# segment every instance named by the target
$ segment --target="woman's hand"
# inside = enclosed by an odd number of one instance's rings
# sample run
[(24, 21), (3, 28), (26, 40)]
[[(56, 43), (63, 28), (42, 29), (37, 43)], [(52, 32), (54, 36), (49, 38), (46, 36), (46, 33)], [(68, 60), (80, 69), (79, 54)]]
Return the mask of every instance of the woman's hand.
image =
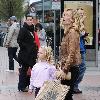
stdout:
[(56, 72), (56, 78), (61, 80), (65, 80), (66, 78), (66, 73), (64, 73), (61, 69), (57, 71)]

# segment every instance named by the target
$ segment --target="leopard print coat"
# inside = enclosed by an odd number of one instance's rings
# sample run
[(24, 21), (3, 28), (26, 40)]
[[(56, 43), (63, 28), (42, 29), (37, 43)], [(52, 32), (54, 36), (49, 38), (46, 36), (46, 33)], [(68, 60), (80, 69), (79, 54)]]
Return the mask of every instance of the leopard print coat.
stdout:
[(76, 65), (79, 65), (81, 62), (80, 47), (80, 37), (77, 30), (76, 31), (73, 27), (69, 29), (70, 30), (65, 33), (67, 34), (64, 34), (61, 45), (60, 50), (60, 57), (61, 61), (60, 59), (61, 66), (63, 70), (67, 70), (71, 68), (69, 67), (72, 67)]

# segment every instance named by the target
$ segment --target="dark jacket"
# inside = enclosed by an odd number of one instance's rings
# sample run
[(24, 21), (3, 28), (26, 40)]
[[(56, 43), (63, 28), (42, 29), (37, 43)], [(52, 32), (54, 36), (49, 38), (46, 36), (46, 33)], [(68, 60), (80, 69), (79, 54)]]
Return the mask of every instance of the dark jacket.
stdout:
[(25, 22), (23, 26), (21, 29), (20, 29), (17, 41), (19, 45), (20, 49), (18, 56), (18, 60), (20, 64), (24, 64), (29, 65), (26, 67), (30, 67), (28, 66), (32, 67), (36, 62), (37, 54), (37, 49), (38, 51), (36, 44), (34, 40), (34, 33), (32, 37), (32, 34), (34, 30), (34, 26), (32, 25), (33, 26), (28, 26)]

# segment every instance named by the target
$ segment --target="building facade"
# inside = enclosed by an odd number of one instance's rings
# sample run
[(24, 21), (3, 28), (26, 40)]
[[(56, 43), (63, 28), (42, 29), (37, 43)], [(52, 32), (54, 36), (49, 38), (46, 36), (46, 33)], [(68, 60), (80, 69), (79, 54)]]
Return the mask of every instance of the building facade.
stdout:
[[(52, 9), (53, 0), (41, 0), (37, 2), (33, 2), (31, 5), (31, 7), (35, 8), (33, 12), (30, 13), (35, 13), (36, 16), (44, 26), (48, 35), (48, 36), (52, 37), (52, 43), (53, 41), (52, 45), (53, 43), (52, 47), (55, 48), (56, 48), (57, 45), (56, 42), (58, 38), (59, 37), (59, 38), (61, 42), (61, 29), (59, 29), (59, 26), (61, 14), (61, 10), (60, 8), (54, 9)], [(86, 56), (87, 66), (91, 67), (95, 66), (98, 67), (98, 56), (97, 52), (98, 52), (97, 48), (98, 48), (97, 42), (97, 38), (98, 38), (96, 34), (96, 31), (99, 27), (100, 29), (100, 13), (97, 14), (97, 12), (95, 12), (95, 15), (94, 12), (95, 11), (97, 11), (97, 8), (99, 13), (100, 11), (100, 0), (92, 0), (94, 1), (90, 0), (93, 2), (93, 15), (94, 14), (93, 17), (94, 18), (93, 21), (94, 21), (93, 24), (96, 23), (97, 23), (95, 28), (93, 32), (94, 36), (93, 34), (93, 38), (95, 37), (94, 41), (94, 45), (95, 45), (92, 49), (91, 46), (87, 50)], [(92, 64), (91, 64), (87, 62), (92, 62)], [(59, 36), (57, 37), (57, 34), (59, 34)], [(97, 18), (98, 16), (98, 20), (97, 22)], [(86, 1), (90, 2), (88, 0)], [(91, 15), (90, 18), (92, 17)], [(95, 9), (94, 11), (94, 7)], [(70, 3), (70, 0), (69, 1)]]

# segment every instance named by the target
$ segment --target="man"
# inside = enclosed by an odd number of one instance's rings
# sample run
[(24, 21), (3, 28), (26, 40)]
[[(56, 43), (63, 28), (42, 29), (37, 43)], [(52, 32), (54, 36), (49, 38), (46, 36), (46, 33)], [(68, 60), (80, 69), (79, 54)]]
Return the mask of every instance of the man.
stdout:
[(19, 31), (19, 24), (17, 22), (17, 18), (15, 16), (11, 16), (13, 17), (10, 17), (11, 25), (9, 28), (8, 35), (7, 33), (6, 38), (4, 42), (4, 47), (7, 47), (8, 49), (9, 65), (9, 70), (6, 70), (12, 72), (14, 71), (14, 62), (13, 57), (16, 61), (17, 60), (16, 51), (17, 53), (18, 46), (17, 39)]
[(18, 56), (18, 60), (19, 64), (23, 67), (20, 69), (19, 79), (18, 88), (18, 90), (23, 92), (27, 92), (26, 87), (29, 86), (30, 82), (30, 76), (28, 75), (27, 74), (28, 69), (33, 67), (33, 66), (36, 62), (37, 56), (37, 52), (38, 48), (35, 41), (34, 30), (33, 21), (33, 17), (31, 15), (27, 15), (26, 18), (26, 20), (22, 28), (20, 29), (17, 41), (19, 45), (20, 48)]

